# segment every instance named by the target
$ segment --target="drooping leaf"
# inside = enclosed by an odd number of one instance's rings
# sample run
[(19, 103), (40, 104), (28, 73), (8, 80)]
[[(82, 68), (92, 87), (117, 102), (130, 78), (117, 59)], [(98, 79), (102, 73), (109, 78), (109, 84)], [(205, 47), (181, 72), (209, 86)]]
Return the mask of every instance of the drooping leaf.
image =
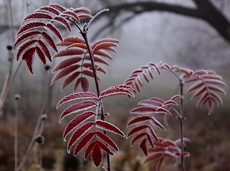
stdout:
[(115, 142), (108, 136), (100, 132), (97, 132), (96, 135), (97, 137), (108, 145), (110, 146), (117, 151), (119, 150), (119, 149)]
[(89, 92), (76, 92), (78, 93), (74, 93), (66, 96), (59, 101), (57, 105), (57, 108), (61, 105), (66, 103), (69, 102), (76, 100), (81, 100), (94, 99), (98, 99), (97, 95), (95, 93)]
[(85, 148), (94, 137), (95, 136), (95, 132), (92, 132), (88, 134), (81, 139), (83, 140), (80, 140), (80, 141), (74, 150), (73, 154), (75, 155), (73, 156), (77, 156), (80, 151), (84, 149), (84, 146)]
[(134, 95), (131, 90), (129, 86), (119, 85), (118, 86), (114, 86), (107, 89), (100, 93), (99, 98), (100, 99), (102, 99), (106, 97), (117, 95), (123, 95), (134, 96)]
[(158, 159), (163, 156), (163, 153), (161, 152), (156, 152), (154, 153), (149, 155), (144, 161), (144, 163), (154, 160)]
[(92, 112), (84, 112), (80, 114), (70, 121), (67, 125), (63, 134), (64, 140), (65, 140), (67, 135), (70, 133), (81, 124), (83, 123), (90, 118), (95, 115), (95, 113), (91, 111)]
[(92, 152), (91, 157), (96, 167), (97, 167), (101, 164), (102, 160), (102, 153), (100, 148), (98, 144), (96, 143), (94, 147), (93, 148)]
[(112, 132), (122, 136), (124, 136), (124, 134), (119, 128), (112, 124), (106, 121), (101, 120), (97, 120), (96, 123), (96, 127), (100, 128), (106, 131)]
[(68, 49), (65, 49), (61, 50), (53, 56), (54, 58), (57, 57), (70, 56), (74, 56), (83, 54), (85, 52), (81, 49), (77, 48), (72, 48)]
[(81, 101), (83, 102), (76, 103), (65, 109), (62, 113), (60, 117), (60, 120), (69, 115), (75, 113), (89, 109), (96, 106), (97, 104), (93, 101)]
[(81, 139), (81, 137), (85, 135), (87, 131), (93, 127), (95, 123), (93, 122), (88, 122), (84, 124), (80, 127), (75, 130), (70, 138), (68, 142), (67, 147), (68, 152), (70, 152), (71, 147), (80, 139)]
[(139, 132), (144, 130), (148, 128), (148, 126), (146, 125), (140, 125), (142, 126), (138, 126), (132, 129), (127, 135), (127, 137), (131, 136), (131, 135), (139, 133)]

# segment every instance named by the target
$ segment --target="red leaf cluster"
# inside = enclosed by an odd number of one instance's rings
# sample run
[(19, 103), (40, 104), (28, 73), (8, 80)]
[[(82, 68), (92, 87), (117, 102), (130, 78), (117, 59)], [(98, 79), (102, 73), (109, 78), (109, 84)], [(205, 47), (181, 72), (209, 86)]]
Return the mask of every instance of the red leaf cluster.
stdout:
[[(65, 47), (53, 56), (54, 58), (58, 57), (65, 58), (53, 68), (53, 72), (57, 72), (53, 79), (52, 78), (52, 83), (64, 77), (66, 77), (61, 89), (63, 89), (71, 83), (75, 81), (74, 88), (75, 92), (79, 86), (85, 92), (89, 90), (89, 82), (87, 77), (95, 77), (92, 68), (92, 64), (86, 43), (83, 38), (73, 37), (67, 37), (62, 41), (58, 43), (57, 42), (57, 46)], [(108, 53), (106, 51), (116, 52), (115, 47), (119, 41), (115, 39), (107, 38), (108, 39), (103, 39), (96, 42), (90, 45), (91, 50), (93, 55), (93, 61), (95, 70), (104, 74), (106, 74), (106, 72), (102, 65), (110, 66), (106, 59), (112, 60), (112, 56)], [(100, 80), (100, 77), (97, 76), (97, 80)]]
[(139, 106), (135, 108), (131, 111), (131, 114), (138, 115), (129, 121), (128, 126), (135, 126), (135, 127), (131, 129), (127, 136), (129, 136), (127, 137), (133, 136), (131, 143), (131, 145), (135, 142), (139, 140), (141, 141), (140, 143), (140, 147), (146, 156), (148, 155), (149, 151), (148, 152), (149, 147), (153, 148), (154, 146), (154, 142), (159, 140), (153, 128), (153, 127), (157, 127), (163, 129), (164, 131), (164, 129), (163, 125), (154, 117), (158, 114), (164, 114), (165, 122), (167, 125), (169, 115), (170, 115), (175, 111), (174, 106), (177, 105), (176, 99), (177, 100), (182, 97), (178, 95), (176, 95), (171, 98), (171, 99), (166, 101), (162, 99), (158, 98), (152, 98), (145, 100), (139, 102), (138, 104)]
[[(109, 96), (120, 95), (133, 95), (131, 90), (129, 89), (130, 87), (122, 85), (111, 87), (100, 93), (99, 98), (96, 94), (89, 92), (79, 92), (71, 94), (65, 97), (58, 102), (57, 107), (58, 107), (69, 102), (78, 101), (66, 108), (62, 113), (59, 120), (71, 115), (77, 115), (67, 124), (63, 136), (65, 141), (68, 135), (70, 135), (68, 140), (67, 149), (69, 153), (73, 146), (75, 146), (73, 152), (74, 156), (78, 155), (80, 152), (84, 152), (84, 158), (85, 160), (90, 156), (95, 165), (98, 166), (100, 165), (103, 159), (103, 151), (111, 155), (112, 155), (114, 150), (118, 152), (118, 147), (116, 144), (105, 132), (109, 132), (114, 133), (121, 136), (124, 136), (124, 134), (118, 127), (111, 123), (107, 121), (99, 119), (102, 115), (101, 111), (102, 99)], [(95, 108), (95, 111), (92, 111), (92, 108)], [(102, 114), (105, 116), (108, 114)]]
[(225, 95), (226, 93), (222, 86), (226, 86), (226, 84), (222, 81), (222, 77), (211, 70), (201, 70), (193, 71), (190, 69), (185, 68), (178, 66), (171, 66), (165, 63), (160, 63), (153, 64), (155, 63), (150, 63), (132, 72), (131, 76), (123, 83), (130, 86), (134, 89), (134, 92), (139, 91), (140, 91), (140, 86), (144, 87), (143, 86), (143, 82), (142, 81), (143, 79), (149, 82), (149, 78), (153, 78), (153, 71), (155, 70), (160, 75), (161, 70), (165, 70), (171, 73), (177, 77), (179, 81), (183, 84), (193, 83), (191, 87), (190, 86), (186, 92), (186, 93), (193, 92), (194, 92), (192, 98), (196, 97), (200, 97), (197, 103), (197, 106), (204, 107), (202, 106), (207, 105), (209, 111), (209, 115), (213, 112), (214, 106), (218, 106), (224, 102), (219, 94), (221, 94)]
[[(162, 167), (163, 163), (165, 157), (175, 158), (177, 161), (181, 157), (182, 153), (181, 155), (180, 143), (180, 139), (176, 140), (177, 141), (172, 141), (168, 139), (161, 138), (160, 137), (158, 141), (154, 141), (154, 147), (152, 147), (148, 148), (148, 152), (150, 153), (146, 158), (144, 161), (145, 162), (153, 161), (154, 160), (158, 160), (156, 166), (156, 171), (160, 171)], [(184, 157), (187, 157), (191, 155), (187, 152), (185, 152), (183, 153)], [(189, 142), (189, 139), (185, 138), (183, 138), (183, 142)]]
[(223, 103), (223, 101), (219, 94), (227, 95), (224, 89), (220, 86), (226, 86), (226, 84), (222, 81), (222, 77), (218, 75), (214, 72), (209, 70), (199, 70), (192, 72), (191, 75), (183, 75), (184, 78), (186, 83), (194, 83), (188, 88), (186, 93), (193, 92), (193, 94), (192, 98), (199, 97), (199, 99), (197, 103), (197, 106), (203, 107), (202, 106), (206, 105), (208, 106), (209, 114), (210, 115), (213, 111), (215, 105), (218, 106)]
[(17, 60), (21, 59), (25, 60), (28, 68), (32, 74), (33, 72), (33, 64), (34, 56), (37, 55), (45, 66), (47, 60), (52, 61), (50, 49), (57, 51), (57, 47), (56, 47), (54, 39), (55, 37), (62, 41), (62, 36), (58, 28), (54, 23), (58, 23), (62, 25), (67, 29), (71, 31), (71, 27), (69, 23), (69, 20), (76, 22), (80, 22), (80, 18), (90, 17), (91, 19), (90, 10), (86, 8), (77, 8), (75, 9), (71, 8), (69, 9), (57, 4), (52, 4), (42, 7), (26, 17), (25, 17), (19, 30), (17, 34), (17, 38), (13, 46), (16, 53)]

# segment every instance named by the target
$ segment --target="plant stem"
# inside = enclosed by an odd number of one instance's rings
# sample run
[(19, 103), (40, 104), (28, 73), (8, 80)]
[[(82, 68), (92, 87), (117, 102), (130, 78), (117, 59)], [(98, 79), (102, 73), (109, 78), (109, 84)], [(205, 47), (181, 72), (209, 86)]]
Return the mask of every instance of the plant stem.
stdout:
[(91, 47), (90, 47), (87, 36), (87, 32), (81, 31), (82, 36), (84, 39), (86, 43), (88, 51), (89, 54), (92, 67), (92, 69), (94, 76), (94, 80), (96, 88), (96, 91), (99, 98), (100, 92), (99, 86), (98, 82), (97, 77), (97, 72), (96, 72), (94, 59)]
[(4, 85), (1, 91), (0, 100), (0, 110), (1, 110), (3, 106), (5, 101), (10, 89), (12, 86), (14, 82), (15, 78), (22, 63), (22, 62), (21, 60), (17, 67), (12, 76), (12, 73), (10, 78), (9, 76), (9, 72), (8, 75), (5, 81), (4, 80)]
[[(182, 97), (180, 100), (180, 115), (179, 119), (180, 123), (180, 130), (181, 146), (181, 171), (185, 171), (185, 167), (184, 154), (184, 144), (183, 140), (184, 134), (184, 127), (183, 122), (184, 118), (183, 109), (183, 104), (184, 102)], [(183, 96), (183, 85), (184, 87), (183, 81), (182, 79), (178, 79), (180, 80), (180, 95)]]
[(15, 157), (14, 155), (15, 163), (15, 168), (14, 166), (15, 171), (17, 170), (18, 160), (18, 101), (20, 97), (18, 96), (20, 95), (15, 95), (15, 132), (14, 130), (15, 134), (14, 145), (14, 149)]
[[(99, 84), (97, 78), (97, 73), (95, 67), (95, 63), (92, 50), (89, 44), (87, 36), (87, 31), (82, 31), (80, 28), (80, 32), (86, 43), (88, 51), (89, 54), (92, 67), (92, 69), (94, 76), (94, 80), (96, 88), (97, 95), (99, 98), (100, 93)], [(103, 108), (103, 105), (101, 101), (100, 102), (100, 106), (99, 108), (101, 116), (101, 120), (105, 120)], [(110, 157), (109, 153), (106, 153), (107, 165), (107, 171), (110, 171)], [(104, 130), (104, 134), (107, 134), (106, 130), (105, 132)]]
[(43, 129), (43, 120), (42, 116), (44, 113), (47, 102), (47, 94), (48, 96), (47, 90), (49, 85), (48, 80), (48, 71), (46, 71), (45, 76), (46, 80), (45, 78), (44, 86), (45, 88), (43, 89), (42, 104), (40, 113), (38, 118), (37, 121), (33, 135), (29, 145), (26, 152), (21, 161), (19, 165), (16, 170), (17, 171), (19, 171), (22, 167), (27, 161), (29, 157), (30, 157), (32, 152), (32, 148), (34, 147), (35, 141), (35, 137), (38, 135), (40, 135)]

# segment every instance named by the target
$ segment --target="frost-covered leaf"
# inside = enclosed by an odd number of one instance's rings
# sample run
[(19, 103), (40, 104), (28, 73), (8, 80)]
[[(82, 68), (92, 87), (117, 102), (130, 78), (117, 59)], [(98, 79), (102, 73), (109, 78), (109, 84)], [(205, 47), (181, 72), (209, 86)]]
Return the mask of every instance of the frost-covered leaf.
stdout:
[(91, 111), (92, 112), (84, 112), (80, 114), (70, 121), (67, 125), (63, 134), (64, 139), (66, 139), (66, 136), (81, 124), (85, 122), (87, 120), (95, 115), (95, 113)]
[(124, 136), (124, 133), (116, 126), (106, 121), (101, 120), (97, 120), (96, 123), (96, 127), (100, 128), (106, 131), (112, 132), (122, 136)]
[(66, 96), (59, 101), (57, 105), (57, 108), (61, 105), (65, 103), (70, 102), (76, 100), (81, 100), (94, 99), (98, 99), (97, 95), (95, 93), (89, 92), (76, 92), (78, 93), (74, 93)]
[(117, 95), (123, 95), (134, 96), (134, 95), (131, 90), (129, 86), (119, 85), (118, 86), (114, 86), (107, 89), (100, 93), (99, 98), (100, 99), (102, 99), (106, 97)]
[(67, 147), (68, 152), (69, 152), (72, 146), (80, 139), (81, 139), (81, 137), (85, 135), (87, 131), (93, 127), (95, 123), (93, 122), (88, 122), (84, 124), (80, 127), (75, 130), (70, 138), (68, 142)]
[(75, 113), (89, 109), (96, 106), (97, 104), (93, 101), (81, 101), (83, 102), (76, 103), (65, 109), (62, 113), (60, 117), (60, 120), (69, 115)]
[(79, 142), (74, 150), (73, 154), (75, 155), (73, 156), (77, 156), (79, 152), (83, 150), (95, 136), (95, 132), (92, 132), (88, 134), (82, 138), (83, 139), (79, 141), (81, 142)]

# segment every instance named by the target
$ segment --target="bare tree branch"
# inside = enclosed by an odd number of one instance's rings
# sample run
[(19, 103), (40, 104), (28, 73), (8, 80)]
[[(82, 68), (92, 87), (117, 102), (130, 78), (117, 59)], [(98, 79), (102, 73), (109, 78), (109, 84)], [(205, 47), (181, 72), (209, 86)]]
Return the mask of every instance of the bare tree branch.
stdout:
[[(108, 12), (110, 13), (102, 14), (107, 16), (114, 15), (117, 17), (123, 12), (131, 12), (136, 14), (140, 14), (146, 12), (152, 12), (156, 11), (161, 12), (168, 12), (188, 17), (190, 17), (202, 20), (206, 22), (212, 26), (229, 44), (230, 42), (230, 23), (228, 19), (208, 0), (191, 0), (195, 3), (196, 7), (196, 8), (181, 6), (183, 5), (176, 5), (167, 3), (159, 2), (151, 2), (153, 1), (144, 2), (124, 3), (112, 6), (109, 7), (110, 11)], [(133, 15), (136, 16), (138, 15)]]

